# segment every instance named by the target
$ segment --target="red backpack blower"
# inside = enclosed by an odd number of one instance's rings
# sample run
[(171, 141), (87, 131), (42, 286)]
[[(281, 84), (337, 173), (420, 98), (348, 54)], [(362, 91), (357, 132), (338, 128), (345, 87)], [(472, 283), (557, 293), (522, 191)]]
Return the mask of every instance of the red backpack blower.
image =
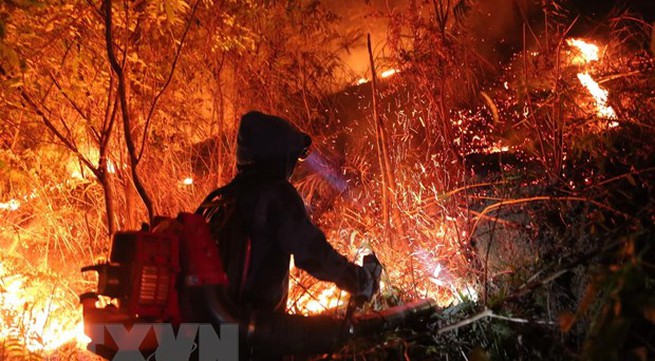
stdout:
[[(114, 236), (108, 261), (82, 268), (82, 272), (95, 271), (98, 275), (97, 291), (80, 294), (86, 333), (92, 340), (88, 348), (93, 352), (110, 360), (119, 350), (119, 345), (126, 345), (126, 340), (116, 339), (102, 325), (121, 324), (128, 328), (141, 323), (169, 323), (175, 328), (184, 323), (209, 323), (216, 329), (223, 324), (239, 324), (239, 343), (254, 347), (260, 346), (280, 354), (314, 354), (332, 352), (352, 336), (376, 334), (427, 319), (434, 314), (436, 306), (433, 300), (427, 299), (377, 312), (355, 316), (351, 319), (339, 320), (323, 315), (306, 317), (299, 315), (275, 314), (241, 314), (226, 298), (224, 291), (228, 284), (217, 245), (212, 238), (204, 217), (198, 214), (180, 213), (177, 218), (158, 218), (152, 231), (137, 231), (117, 232)], [(149, 332), (136, 351), (148, 356), (159, 347), (154, 332)], [(101, 300), (112, 300), (103, 306)]]
[[(175, 327), (193, 317), (179, 307), (183, 296), (194, 288), (211, 287), (216, 288), (228, 285), (227, 280), (217, 248), (210, 235), (207, 224), (202, 216), (188, 213), (180, 213), (176, 219), (158, 218), (152, 231), (137, 231), (117, 232), (114, 236), (109, 261), (82, 268), (82, 272), (93, 271), (98, 272), (98, 282), (97, 291), (80, 295), (86, 332), (93, 339), (92, 326), (113, 323), (128, 325), (143, 323), (170, 323)], [(94, 344), (96, 353), (109, 359), (117, 352), (117, 342), (106, 333), (102, 337), (104, 343)], [(141, 346), (146, 353), (157, 348), (152, 334), (148, 336)], [(100, 296), (115, 300), (103, 307), (99, 306)]]

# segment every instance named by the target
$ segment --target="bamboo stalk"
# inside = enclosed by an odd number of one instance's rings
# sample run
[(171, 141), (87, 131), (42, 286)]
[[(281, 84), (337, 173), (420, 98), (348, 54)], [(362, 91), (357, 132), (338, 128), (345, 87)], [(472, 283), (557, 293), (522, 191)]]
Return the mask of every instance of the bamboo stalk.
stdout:
[[(393, 174), (389, 147), (388, 136), (383, 122), (378, 112), (377, 93), (377, 78), (372, 50), (370, 33), (367, 36), (367, 44), (372, 75), (372, 110), (375, 127), (376, 141), (378, 160), (382, 177), (382, 205), (385, 229), (389, 229), (393, 227), (397, 233), (404, 234), (400, 212), (394, 205), (394, 200), (397, 193), (395, 178)], [(393, 240), (389, 238), (390, 245), (393, 245)]]
[(377, 155), (378, 163), (382, 177), (381, 191), (382, 199), (382, 207), (383, 219), (385, 230), (390, 229), (389, 208), (389, 186), (390, 186), (386, 167), (387, 163), (385, 158), (383, 125), (380, 120), (377, 109), (377, 79), (374, 61), (371, 44), (371, 38), (370, 33), (367, 36), (367, 45), (372, 77), (371, 86), (372, 84), (372, 112), (374, 124)]

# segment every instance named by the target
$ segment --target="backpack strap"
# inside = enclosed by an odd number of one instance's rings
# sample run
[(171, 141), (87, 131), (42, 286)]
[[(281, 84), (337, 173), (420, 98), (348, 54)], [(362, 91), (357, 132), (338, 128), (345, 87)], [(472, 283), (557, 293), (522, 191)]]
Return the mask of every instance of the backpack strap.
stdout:
[[(216, 214), (218, 207), (224, 203), (220, 199), (231, 191), (235, 189), (236, 185), (234, 181), (209, 193), (204, 199), (198, 207), (195, 213), (203, 216), (208, 222)], [(242, 300), (245, 289), (246, 283), (251, 263), (252, 243), (253, 242), (249, 234), (246, 239), (244, 253), (242, 261), (243, 267), (241, 271), (240, 283), (236, 289), (238, 293), (238, 298)], [(220, 240), (218, 240), (218, 245), (220, 248)], [(233, 210), (238, 212), (240, 210)]]
[(220, 197), (226, 194), (229, 186), (225, 186), (216, 189), (208, 194), (201, 203), (198, 207), (194, 213), (201, 215), (206, 215), (208, 209), (213, 207), (218, 204), (214, 201), (215, 198)]

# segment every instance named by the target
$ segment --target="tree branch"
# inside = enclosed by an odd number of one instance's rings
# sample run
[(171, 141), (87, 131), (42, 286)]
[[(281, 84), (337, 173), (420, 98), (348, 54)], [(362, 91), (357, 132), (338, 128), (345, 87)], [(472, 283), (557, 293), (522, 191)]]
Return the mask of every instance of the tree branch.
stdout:
[(49, 72), (49, 76), (53, 82), (56, 87), (59, 91), (69, 103), (84, 120), (88, 122), (90, 121), (88, 117), (84, 114), (82, 110), (78, 105), (63, 89), (55, 77), (52, 73), (53, 72)]
[(589, 203), (619, 215), (627, 219), (628, 215), (613, 208), (607, 205), (589, 198), (572, 196), (534, 196), (534, 197), (514, 199), (498, 202), (487, 207), (480, 212), (478, 217), (472, 227), (469, 236), (469, 241), (474, 234), (480, 222), (486, 214), (505, 205), (511, 205), (541, 201), (553, 201), (564, 202), (569, 201)]
[(90, 160), (83, 156), (75, 144), (57, 129), (54, 124), (50, 119), (31, 98), (25, 91), (21, 89), (20, 94), (22, 99), (24, 99), (37, 115), (41, 118), (43, 122), (50, 131), (70, 150), (75, 154), (82, 163), (86, 166), (97, 176), (98, 174), (98, 169), (94, 167)]
[(131, 132), (130, 119), (126, 93), (126, 82), (123, 69), (117, 60), (112, 45), (112, 0), (104, 0), (105, 22), (105, 38), (108, 57), (111, 67), (118, 77), (118, 91), (123, 123), (124, 135), (129, 156), (132, 179), (136, 189), (140, 196), (147, 210), (149, 222), (152, 223), (154, 216), (152, 201), (139, 176), (137, 170), (138, 160), (136, 154), (136, 149)]
[(198, 6), (201, 0), (197, 0), (192, 9), (190, 17), (187, 23), (178, 47), (168, 76), (163, 86), (154, 98), (148, 113), (146, 120), (139, 153), (137, 159), (137, 163), (141, 160), (146, 144), (152, 117), (157, 103), (159, 99), (163, 94), (171, 82), (181, 53), (182, 48), (186, 38)]

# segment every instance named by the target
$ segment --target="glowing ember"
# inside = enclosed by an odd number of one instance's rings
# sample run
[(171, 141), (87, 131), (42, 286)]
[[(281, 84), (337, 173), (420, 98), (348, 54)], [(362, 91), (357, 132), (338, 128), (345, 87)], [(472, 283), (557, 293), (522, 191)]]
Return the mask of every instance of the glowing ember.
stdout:
[(567, 43), (568, 45), (577, 49), (580, 54), (572, 59), (575, 64), (582, 64), (600, 60), (599, 59), (599, 49), (597, 45), (585, 41), (580, 39), (567, 39)]
[[(617, 117), (612, 107), (607, 105), (608, 91), (600, 87), (598, 83), (587, 73), (579, 73), (577, 75), (581, 83), (589, 92), (595, 99), (596, 103), (597, 112), (598, 116), (605, 118), (612, 119)], [(614, 121), (610, 126), (616, 126)]]
[(397, 70), (395, 69), (389, 69), (387, 70), (382, 72), (380, 76), (383, 78), (386, 78), (391, 76), (397, 73)]
[[(397, 73), (399, 71), (398, 70), (391, 68), (393, 69), (388, 69), (380, 73), (380, 77), (383, 78), (387, 78)], [(371, 80), (363, 77), (361, 78), (359, 78), (356, 82), (357, 85), (361, 85), (369, 82)]]
[(510, 150), (509, 146), (505, 146), (498, 142), (493, 144), (485, 150), (489, 154), (508, 152)]
[(189, 177), (185, 178), (180, 182), (184, 185), (192, 185), (194, 182), (193, 178)]
[(14, 199), (12, 199), (7, 202), (0, 203), (0, 210), (5, 210), (14, 211), (20, 208), (21, 204), (18, 200)]
[(0, 343), (9, 339), (19, 341), (31, 352), (43, 351), (47, 352), (55, 350), (70, 342), (76, 342), (79, 347), (88, 343), (88, 338), (84, 335), (80, 312), (65, 300), (67, 295), (61, 288), (54, 286), (51, 282), (40, 280), (33, 282), (25, 275), (10, 272), (2, 262), (0, 264)]

